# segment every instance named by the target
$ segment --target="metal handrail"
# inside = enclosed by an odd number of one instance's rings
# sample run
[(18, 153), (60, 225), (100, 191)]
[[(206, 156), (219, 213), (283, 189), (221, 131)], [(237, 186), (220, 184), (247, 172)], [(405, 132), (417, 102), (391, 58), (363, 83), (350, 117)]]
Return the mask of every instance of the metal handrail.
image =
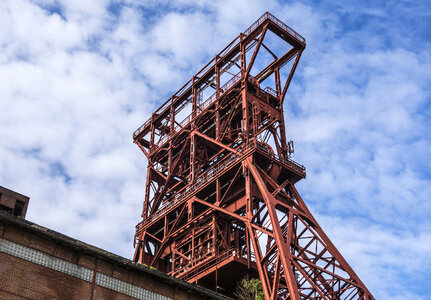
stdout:
[(301, 42), (304, 43), (305, 43), (305, 38), (303, 37), (298, 33), (290, 27), (281, 21), (273, 15), (268, 12), (266, 12), (267, 17), (283, 29), (287, 31), (288, 33), (292, 35)]
[[(305, 43), (305, 39), (298, 33), (290, 27), (281, 21), (269, 12), (265, 12), (263, 15), (248, 28), (244, 31), (243, 35), (247, 36), (260, 25), (268, 19), (272, 21), (295, 38), (302, 43)], [(144, 128), (148, 126), (152, 119), (152, 117), (148, 120), (136, 130), (135, 130), (133, 134), (133, 139), (142, 132)], [(207, 69), (209, 70), (214, 59), (213, 58), (198, 74)], [(183, 90), (191, 82), (189, 81), (175, 94), (177, 94)], [(169, 100), (163, 104), (156, 112), (157, 112), (168, 103)], [(207, 99), (204, 103), (213, 97), (213, 95)], [(160, 141), (164, 141), (163, 137)], [(160, 146), (160, 142), (156, 144)], [(214, 101), (212, 100), (209, 102), (211, 103)], [(210, 104), (205, 104), (208, 105)]]
[[(163, 144), (167, 142), (170, 137), (174, 136), (177, 132), (183, 128), (188, 126), (188, 125), (192, 120), (192, 114), (190, 114), (178, 124), (180, 125), (174, 126), (174, 130), (169, 134), (165, 135), (157, 142), (153, 144), (160, 147), (164, 145)], [(220, 89), (219, 97), (222, 95), (241, 80), (242, 76), (241, 77), (241, 72), (239, 72), (223, 85)], [(204, 101), (199, 103), (197, 109), (199, 113), (201, 112), (213, 103), (217, 98), (216, 92), (209, 97)]]
[(270, 87), (268, 87), (270, 86), (266, 87), (263, 91), (270, 94), (275, 97), (277, 98), (278, 96), (276, 91)]
[(269, 19), (275, 23), (290, 34), (303, 43), (305, 42), (305, 38), (303, 37), (298, 33), (290, 27), (281, 21), (269, 12), (265, 12), (262, 16), (249, 27), (243, 34), (247, 36), (261, 24), (268, 19)]
[[(218, 263), (231, 257), (233, 252), (236, 248), (230, 248), (215, 256), (206, 257), (206, 260), (205, 258), (201, 260), (202, 264), (196, 267), (183, 277), (181, 278), (186, 281), (193, 277), (195, 277), (203, 273), (209, 266), (218, 264)], [(188, 267), (189, 266), (185, 266), (185, 267), (175, 272), (173, 274), (184, 273), (184, 269)], [(213, 253), (214, 251), (210, 252)]]
[(225, 159), (220, 163), (206, 172), (202, 174), (198, 177), (193, 185), (189, 185), (185, 187), (180, 191), (171, 197), (171, 200), (173, 197), (173, 201), (167, 201), (153, 214), (146, 219), (143, 224), (146, 224), (151, 221), (157, 218), (167, 210), (183, 200), (193, 192), (200, 188), (201, 186), (209, 180), (213, 179), (216, 175), (224, 170), (228, 167), (233, 163), (239, 160), (240, 155), (233, 153)]
[(227, 169), (231, 165), (244, 157), (248, 150), (258, 149), (277, 161), (285, 164), (305, 175), (305, 167), (288, 158), (284, 158), (274, 153), (268, 148), (261, 144), (254, 141), (243, 147), (241, 146), (237, 149), (238, 153), (232, 153), (212, 168), (198, 176), (194, 184), (188, 185), (165, 201), (165, 202), (157, 211), (141, 222), (135, 227), (138, 231), (145, 225), (154, 220), (171, 208), (185, 199), (207, 182), (213, 179), (220, 173)]
[(258, 143), (258, 148), (263, 151), (272, 158), (273, 158), (278, 161), (284, 163), (289, 166), (302, 173), (305, 173), (305, 167), (302, 165), (288, 158), (284, 158), (274, 153), (266, 147), (263, 145)]
[[(242, 77), (240, 72), (238, 72), (238, 73), (223, 85), (219, 90), (220, 96), (222, 95), (238, 82), (239, 82)], [(201, 112), (215, 101), (217, 97), (217, 93), (215, 92), (207, 99), (203, 102), (199, 103), (199, 106), (198, 108)]]
[(148, 126), (152, 119), (151, 117), (150, 119), (149, 119), (136, 130), (134, 131), (133, 136), (134, 138), (143, 131), (143, 129), (147, 126)]

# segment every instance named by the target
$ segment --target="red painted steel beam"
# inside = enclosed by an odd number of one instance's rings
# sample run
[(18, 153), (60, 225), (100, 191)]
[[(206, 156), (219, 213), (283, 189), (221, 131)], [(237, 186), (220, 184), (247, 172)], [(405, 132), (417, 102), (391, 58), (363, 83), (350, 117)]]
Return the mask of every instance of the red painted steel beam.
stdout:
[[(317, 223), (294, 187), (294, 183), (306, 176), (305, 168), (290, 159), (285, 134), (283, 101), (305, 46), (305, 40), (289, 27), (267, 12), (242, 33), (161, 106), (133, 135), (134, 141), (148, 158), (147, 181), (143, 212), (143, 221), (136, 226), (134, 261), (147, 263), (169, 274), (216, 290), (219, 285), (227, 295), (233, 296), (235, 285), (246, 273), (260, 276), (266, 299), (309, 299), (313, 298), (334, 299), (338, 297), (374, 299)], [(271, 31), (283, 43), (288, 45), (288, 50), (278, 58), (266, 43), (267, 31)], [(261, 58), (262, 51), (272, 52), (274, 61), (268, 63)], [(280, 72), (286, 70), (290, 74), (283, 86), (280, 80)], [(181, 109), (189, 109), (189, 115), (183, 120), (178, 120)], [(269, 87), (260, 88), (264, 81), (272, 81), (277, 91)], [(206, 99), (202, 98), (206, 89), (215, 92)], [(249, 75), (258, 66), (256, 77)], [(286, 63), (295, 58), (292, 66)], [(241, 271), (229, 272), (234, 268)]]

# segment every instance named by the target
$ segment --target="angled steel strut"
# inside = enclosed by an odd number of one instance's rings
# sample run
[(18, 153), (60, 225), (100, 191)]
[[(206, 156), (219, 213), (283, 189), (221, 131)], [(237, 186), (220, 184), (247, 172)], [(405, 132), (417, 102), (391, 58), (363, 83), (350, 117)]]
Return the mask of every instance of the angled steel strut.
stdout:
[(171, 275), (232, 296), (238, 283), (246, 274), (260, 278), (266, 299), (375, 299), (325, 234), (306, 206), (294, 185), (306, 176), (305, 168), (292, 160), (293, 143), (286, 140), (283, 104), (286, 93), (306, 43), (302, 36), (267, 12), (233, 41), (171, 97), (133, 134), (133, 140), (148, 158), (147, 183), (141, 221), (136, 227), (134, 260), (157, 268)]

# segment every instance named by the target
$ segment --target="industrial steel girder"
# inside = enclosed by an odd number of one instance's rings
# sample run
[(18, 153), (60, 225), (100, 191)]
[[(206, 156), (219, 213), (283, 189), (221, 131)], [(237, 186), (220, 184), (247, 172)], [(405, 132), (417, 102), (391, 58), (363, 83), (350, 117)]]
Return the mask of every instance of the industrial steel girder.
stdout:
[(147, 183), (141, 222), (136, 227), (134, 260), (157, 268), (173, 276), (196, 283), (232, 296), (236, 285), (246, 274), (260, 278), (266, 299), (375, 299), (325, 234), (306, 206), (294, 185), (306, 176), (305, 168), (292, 160), (293, 143), (286, 140), (283, 106), (286, 93), (306, 43), (302, 36), (267, 12), (233, 41), (158, 109), (152, 115), (133, 135), (134, 141), (148, 158)]

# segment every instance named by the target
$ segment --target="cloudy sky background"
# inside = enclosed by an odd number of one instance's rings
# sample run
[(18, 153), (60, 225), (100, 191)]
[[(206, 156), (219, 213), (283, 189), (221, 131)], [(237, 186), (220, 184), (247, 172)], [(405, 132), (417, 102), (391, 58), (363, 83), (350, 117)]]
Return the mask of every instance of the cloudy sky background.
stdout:
[(324, 229), (377, 299), (430, 299), (431, 244), (431, 8), (428, 1), (324, 1), (186, 1), (77, 1), (37, 1), (7, 0), (0, 3), (0, 184), (31, 197), (27, 219), (129, 258), (133, 254), (132, 241), (135, 225), (139, 222), (145, 187), (146, 158), (132, 142), (132, 132), (144, 122), (156, 108), (237, 35), (268, 10), (305, 37), (307, 45), (285, 101), (288, 138), (295, 141), (295, 160), (307, 166), (307, 179), (296, 186)]

